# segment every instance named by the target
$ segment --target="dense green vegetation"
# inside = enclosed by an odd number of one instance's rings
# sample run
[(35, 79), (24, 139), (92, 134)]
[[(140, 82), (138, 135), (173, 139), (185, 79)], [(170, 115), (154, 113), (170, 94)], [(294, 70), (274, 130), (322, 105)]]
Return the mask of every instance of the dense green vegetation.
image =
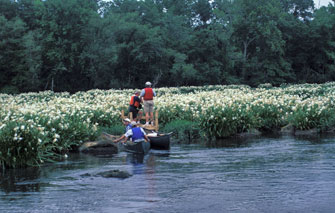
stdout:
[[(335, 132), (335, 82), (322, 84), (285, 85), (269, 88), (268, 84), (255, 88), (244, 85), (216, 85), (197, 87), (193, 86), (187, 87), (161, 88), (155, 89), (158, 95), (155, 99), (155, 110), (159, 111), (159, 123), (160, 131), (172, 133), (180, 142), (191, 143), (200, 139), (202, 141), (235, 136), (241, 133), (278, 131), (280, 133), (283, 127), (290, 127), (292, 135), (297, 130), (312, 130), (316, 132)], [(97, 140), (103, 131), (113, 134), (121, 134), (125, 131), (121, 121), (121, 110), (126, 109), (129, 102), (129, 96), (133, 94), (134, 89), (116, 90), (95, 90), (84, 92), (78, 92), (72, 95), (67, 92), (59, 93), (48, 91), (36, 93), (24, 93), (17, 95), (0, 94), (0, 167), (21, 167), (39, 164), (61, 158), (69, 151), (75, 150), (86, 141)]]
[(284, 83), (321, 83), (335, 80), (335, 8), (333, 3), (315, 10), (313, 0), (215, 0), (211, 1), (203, 0), (117, 0), (111, 1), (89, 0), (0, 0), (0, 93), (15, 93), (46, 90), (75, 92), (95, 88), (103, 89), (116, 88), (141, 88), (146, 80), (152, 81), (156, 87), (224, 84), (244, 84), (256, 86), (262, 83), (277, 85)]

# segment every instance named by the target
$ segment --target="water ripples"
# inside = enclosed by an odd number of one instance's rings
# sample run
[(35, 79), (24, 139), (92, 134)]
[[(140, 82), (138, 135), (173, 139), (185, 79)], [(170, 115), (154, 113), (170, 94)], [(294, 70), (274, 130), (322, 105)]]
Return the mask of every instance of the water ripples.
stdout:
[[(124, 212), (220, 212), (332, 212), (333, 208), (335, 185), (335, 143), (333, 138), (307, 140), (303, 138), (276, 137), (250, 139), (241, 146), (229, 147), (210, 148), (200, 145), (190, 145), (172, 146), (171, 151), (153, 151), (145, 156), (136, 156), (122, 152), (116, 155), (99, 157), (84, 155), (73, 155), (66, 161), (40, 168), (10, 171), (1, 175), (0, 188), (0, 212)], [(132, 176), (126, 179), (104, 178), (96, 174), (113, 169), (128, 171)]]

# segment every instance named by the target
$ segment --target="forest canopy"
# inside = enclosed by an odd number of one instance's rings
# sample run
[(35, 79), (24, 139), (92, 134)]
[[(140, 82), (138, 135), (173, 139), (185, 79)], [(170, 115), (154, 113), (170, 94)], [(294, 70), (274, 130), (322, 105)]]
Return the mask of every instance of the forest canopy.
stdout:
[(313, 0), (141, 0), (115, 0), (111, 1), (89, 0), (0, 0), (0, 93), (16, 93), (47, 90), (73, 92), (93, 89), (128, 88), (142, 88), (145, 81), (151, 81), (155, 87), (165, 87), (211, 85), (242, 84), (253, 86), (266, 83), (277, 85), (285, 83), (321, 83), (335, 80), (335, 0), (326, 7), (315, 8)]

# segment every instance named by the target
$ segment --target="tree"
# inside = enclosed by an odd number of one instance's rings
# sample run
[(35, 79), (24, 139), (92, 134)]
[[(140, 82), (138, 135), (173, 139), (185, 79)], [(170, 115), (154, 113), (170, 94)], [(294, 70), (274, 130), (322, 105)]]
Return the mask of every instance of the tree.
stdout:
[(118, 80), (117, 77), (118, 73), (114, 71), (115, 65), (117, 60), (115, 39), (113, 35), (115, 23), (112, 23), (115, 21), (108, 18), (103, 18), (99, 16), (96, 16), (91, 18), (87, 25), (83, 29), (81, 37), (83, 45), (85, 44), (79, 58), (80, 69), (86, 77), (88, 82), (88, 88), (93, 88), (108, 89), (112, 87), (118, 88), (120, 85), (117, 84)]
[(158, 33), (159, 28), (151, 28), (147, 25), (141, 25), (137, 23), (123, 22), (114, 33), (117, 45), (117, 64), (115, 69), (117, 69), (121, 78), (123, 85), (122, 87), (133, 87), (139, 84), (136, 82), (144, 82), (150, 79), (151, 80), (161, 73), (162, 64), (161, 66), (164, 50), (164, 45)]
[(281, 21), (282, 14), (279, 3), (274, 0), (238, 0), (234, 2), (238, 12), (234, 17), (233, 24), (234, 32), (232, 38), (236, 45), (239, 46), (241, 54), (240, 66), (242, 82), (255, 86), (261, 83), (271, 83), (277, 85), (286, 82), (294, 77), (290, 74), (290, 64), (285, 60), (284, 53), (284, 47), (285, 43), (278, 25)]
[(312, 72), (309, 76), (308, 82), (314, 82), (321, 83), (335, 80), (335, 51), (334, 53), (335, 45), (335, 9), (334, 5), (330, 4), (326, 7), (323, 7), (316, 11), (315, 17), (311, 23), (311, 37), (310, 35), (311, 43), (311, 47), (310, 49), (313, 54), (309, 54), (309, 61)]
[[(67, 90), (68, 91), (75, 91), (86, 87), (87, 89), (89, 82), (80, 68), (80, 55), (85, 45), (81, 39), (82, 32), (92, 16), (97, 15), (98, 6), (96, 1), (66, 0), (49, 0), (44, 3), (46, 5), (40, 9), (41, 16), (40, 25), (45, 37), (43, 48), (43, 61), (42, 76), (45, 80), (45, 89), (49, 89), (59, 91)], [(76, 82), (72, 80), (76, 78)]]
[(312, 0), (280, 0), (281, 5), (285, 12), (288, 13), (293, 14), (293, 16), (297, 19), (301, 19), (305, 21), (311, 20), (314, 8), (314, 1)]
[(17, 17), (17, 5), (14, 0), (0, 0), (0, 14), (6, 18), (8, 20), (10, 20)]
[(36, 91), (38, 87), (38, 78), (40, 71), (41, 62), (40, 61), (40, 46), (39, 42), (40, 36), (39, 32), (28, 31), (24, 22), (19, 18), (14, 18), (11, 20), (7, 20), (4, 16), (0, 16), (0, 71), (1, 75), (0, 82), (0, 90), (3, 92), (15, 93), (27, 91)]
[(198, 0), (193, 3), (193, 21), (195, 25), (196, 26), (209, 24), (209, 22), (211, 19), (213, 15), (213, 12), (211, 3), (207, 0)]

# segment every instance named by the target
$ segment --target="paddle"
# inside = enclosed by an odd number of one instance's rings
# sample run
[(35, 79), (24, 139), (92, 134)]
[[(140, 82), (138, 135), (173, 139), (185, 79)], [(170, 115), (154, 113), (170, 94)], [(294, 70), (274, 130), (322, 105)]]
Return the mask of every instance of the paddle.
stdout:
[(120, 136), (111, 135), (107, 133), (103, 132), (102, 131), (101, 137), (106, 140), (109, 140), (113, 141), (119, 138)]

